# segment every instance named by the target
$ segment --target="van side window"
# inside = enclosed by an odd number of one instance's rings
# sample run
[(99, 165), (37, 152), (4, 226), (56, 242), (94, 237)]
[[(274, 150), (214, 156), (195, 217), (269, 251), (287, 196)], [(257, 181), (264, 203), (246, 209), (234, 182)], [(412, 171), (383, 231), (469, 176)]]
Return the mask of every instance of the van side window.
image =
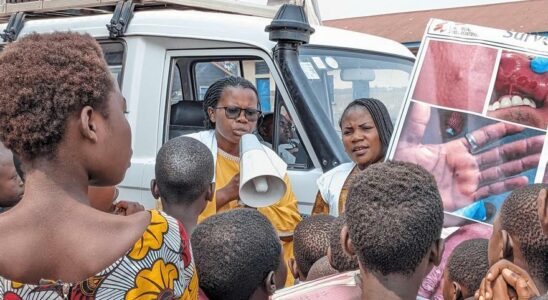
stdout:
[(180, 69), (178, 65), (174, 64), (172, 68), (171, 81), (170, 94), (170, 104), (172, 105), (179, 102), (183, 100), (182, 80), (181, 79)]
[[(229, 76), (239, 76), (245, 78), (254, 84), (257, 89), (260, 106), (264, 116), (257, 125), (256, 135), (263, 144), (276, 151), (286, 162), (290, 168), (308, 168), (310, 160), (296, 130), (291, 117), (284, 107), (279, 113), (275, 113), (276, 107), (283, 105), (283, 100), (277, 91), (277, 87), (266, 62), (258, 57), (182, 57), (173, 59), (169, 93), (169, 125), (165, 136), (171, 139), (178, 136), (205, 130), (205, 115), (203, 111), (203, 100), (206, 92), (210, 85), (221, 78)], [(278, 138), (274, 138), (274, 131), (278, 132)], [(280, 129), (276, 129), (276, 124), (281, 124)], [(278, 150), (274, 149), (274, 143), (278, 145)]]
[(203, 101), (206, 92), (209, 86), (216, 81), (221, 78), (229, 76), (241, 76), (240, 61), (234, 60), (228, 60), (224, 61), (197, 62), (194, 67), (195, 80), (196, 84), (195, 88), (197, 101)]
[(110, 71), (113, 76), (117, 81), (120, 87), (122, 83), (123, 70), (125, 49), (124, 44), (120, 42), (103, 42), (99, 41), (102, 48), (105, 59), (108, 65)]

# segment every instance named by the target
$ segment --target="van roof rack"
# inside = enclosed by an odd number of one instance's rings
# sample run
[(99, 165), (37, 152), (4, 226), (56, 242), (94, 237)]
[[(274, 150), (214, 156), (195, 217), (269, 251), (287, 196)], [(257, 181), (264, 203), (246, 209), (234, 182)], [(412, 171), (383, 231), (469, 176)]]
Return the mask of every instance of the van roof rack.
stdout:
[[(0, 0), (0, 23), (5, 23), (9, 21), (11, 15), (20, 12), (25, 12), (25, 20), (43, 18), (81, 16), (98, 14), (113, 13), (119, 0)], [(220, 0), (137, 0), (133, 2), (136, 4), (135, 10), (160, 9), (164, 8), (185, 9), (195, 9), (199, 10), (223, 12), (254, 16), (270, 18), (274, 17), (279, 7), (262, 5), (240, 1)]]

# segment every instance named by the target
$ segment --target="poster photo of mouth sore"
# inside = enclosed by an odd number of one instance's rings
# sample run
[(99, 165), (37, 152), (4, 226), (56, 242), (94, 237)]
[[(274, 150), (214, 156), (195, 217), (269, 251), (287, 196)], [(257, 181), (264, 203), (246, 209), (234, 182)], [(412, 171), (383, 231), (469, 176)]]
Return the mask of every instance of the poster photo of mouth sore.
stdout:
[(456, 42), (443, 41), (428, 39), (426, 51), (421, 66), (417, 81), (411, 98), (428, 103), (449, 108), (464, 110), (478, 113), (482, 113), (489, 92), (491, 79), (495, 70), (498, 49), (490, 47)]
[(502, 203), (512, 190), (534, 183), (545, 139), (545, 132), (507, 122), (495, 120), (475, 114), (440, 108), (416, 101), (411, 101), (399, 134), (395, 142), (391, 159), (411, 162), (421, 165), (435, 177), (442, 199), (445, 211), (483, 222), (491, 223)]
[(548, 105), (545, 104), (548, 100), (548, 73), (535, 72), (532, 63), (534, 59), (540, 57), (530, 54), (502, 50), (491, 98), (488, 105), (487, 116), (517, 123), (545, 130), (548, 126)]

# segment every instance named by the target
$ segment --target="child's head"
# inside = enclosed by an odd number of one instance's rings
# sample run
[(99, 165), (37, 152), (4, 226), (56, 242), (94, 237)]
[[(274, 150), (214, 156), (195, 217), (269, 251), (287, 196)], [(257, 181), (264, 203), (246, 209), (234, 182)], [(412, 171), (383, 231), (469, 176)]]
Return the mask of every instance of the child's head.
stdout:
[[(28, 175), (35, 174), (31, 168), (38, 166), (44, 170), (44, 165), (35, 162), (47, 162), (51, 168), (64, 168), (67, 160), (70, 160), (72, 170), (79, 170), (87, 174), (74, 178), (88, 181), (92, 185), (115, 185), (122, 181), (130, 164), (131, 154), (131, 128), (125, 116), (126, 102), (113, 79), (103, 55), (101, 47), (93, 37), (87, 34), (54, 32), (45, 34), (29, 34), (4, 47), (0, 60), (0, 128), (0, 140), (20, 158)], [(68, 177), (70, 173), (62, 172)]]
[(357, 254), (361, 271), (377, 277), (396, 275), (414, 278), (420, 282), (433, 266), (439, 264), (443, 250), (443, 243), (440, 237), (443, 223), (443, 208), (441, 198), (434, 177), (419, 165), (403, 162), (386, 162), (372, 165), (356, 176), (349, 190), (346, 205), (346, 224), (343, 228), (343, 247), (348, 254)]
[(489, 244), (489, 262), (491, 265), (501, 259), (506, 259), (527, 270), (534, 280), (539, 290), (546, 292), (548, 285), (548, 237), (543, 232), (538, 217), (537, 200), (540, 190), (548, 188), (548, 184), (535, 184), (519, 189), (513, 191), (503, 204), (497, 217), (493, 225), (493, 232)]
[(163, 209), (169, 214), (179, 219), (184, 218), (195, 220), (198, 216), (205, 208), (206, 202), (212, 199), (213, 190), (212, 183), (214, 168), (213, 158), (211, 152), (204, 144), (197, 140), (189, 137), (177, 137), (166, 142), (159, 151), (156, 158), (155, 173), (155, 179), (153, 179), (151, 189), (155, 198), (161, 198)]
[(22, 198), (24, 189), (22, 180), (18, 175), (15, 168), (13, 159), (12, 152), (6, 148), (0, 143), (0, 208), (9, 208), (15, 206)]
[(340, 272), (355, 270), (359, 268), (358, 262), (356, 256), (351, 256), (344, 252), (341, 243), (341, 233), (342, 229), (345, 224), (345, 214), (340, 214), (334, 221), (332, 229), (330, 235), (330, 243), (328, 251), (328, 256), (330, 264), (333, 268)]
[(307, 281), (313, 280), (334, 274), (338, 273), (338, 271), (331, 266), (329, 262), (328, 256), (324, 256), (315, 262), (310, 269), (307, 277)]
[(206, 219), (197, 226), (191, 238), (200, 287), (209, 299), (267, 299), (276, 289), (275, 273), (281, 263), (281, 243), (273, 227), (266, 217), (255, 210), (242, 208), (214, 215)]
[(295, 278), (303, 281), (307, 278), (309, 270), (316, 261), (327, 255), (327, 250), (329, 246), (329, 236), (335, 217), (328, 215), (314, 215), (304, 219), (296, 226), (293, 239), (294, 243), (293, 245), (294, 259), (290, 259), (289, 264), (290, 270)]
[(443, 283), (443, 295), (445, 300), (450, 300), (465, 299), (474, 296), (475, 291), (479, 289), (482, 280), (486, 275), (489, 269), (488, 256), (488, 239), (471, 239), (463, 242), (456, 247), (449, 258), (444, 272)]

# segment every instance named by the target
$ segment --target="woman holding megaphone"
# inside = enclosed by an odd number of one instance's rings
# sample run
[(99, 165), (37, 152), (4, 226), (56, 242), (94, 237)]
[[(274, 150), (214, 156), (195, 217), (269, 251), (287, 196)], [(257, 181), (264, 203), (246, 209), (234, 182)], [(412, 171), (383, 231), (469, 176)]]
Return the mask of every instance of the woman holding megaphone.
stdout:
[(354, 177), (357, 173), (372, 164), (382, 161), (385, 157), (393, 130), (393, 126), (386, 107), (381, 101), (371, 98), (363, 98), (352, 101), (344, 110), (339, 123), (342, 135), (342, 140), (345, 150), (352, 162), (343, 164), (323, 174), (317, 181), (319, 189), (313, 209), (312, 214), (330, 214), (336, 217), (344, 211), (347, 193)]
[[(199, 218), (199, 222), (206, 218), (219, 212), (241, 207), (238, 200), (240, 196), (240, 141), (244, 135), (249, 134), (255, 131), (259, 119), (262, 114), (257, 91), (251, 82), (241, 77), (227, 77), (217, 81), (211, 85), (205, 93), (204, 100), (205, 123), (209, 130), (187, 135), (201, 141), (211, 150), (215, 161), (215, 177), (216, 189), (213, 201), (209, 202)], [(287, 191), (278, 202), (270, 206), (257, 208), (259, 212), (267, 217), (281, 236), (291, 234), (301, 219), (297, 206), (297, 201), (290, 184), (287, 174), (283, 175)], [(292, 256), (292, 242), (283, 242), (286, 259)], [(271, 160), (279, 160), (277, 154), (264, 145), (264, 151)], [(265, 163), (259, 161), (255, 164)]]

